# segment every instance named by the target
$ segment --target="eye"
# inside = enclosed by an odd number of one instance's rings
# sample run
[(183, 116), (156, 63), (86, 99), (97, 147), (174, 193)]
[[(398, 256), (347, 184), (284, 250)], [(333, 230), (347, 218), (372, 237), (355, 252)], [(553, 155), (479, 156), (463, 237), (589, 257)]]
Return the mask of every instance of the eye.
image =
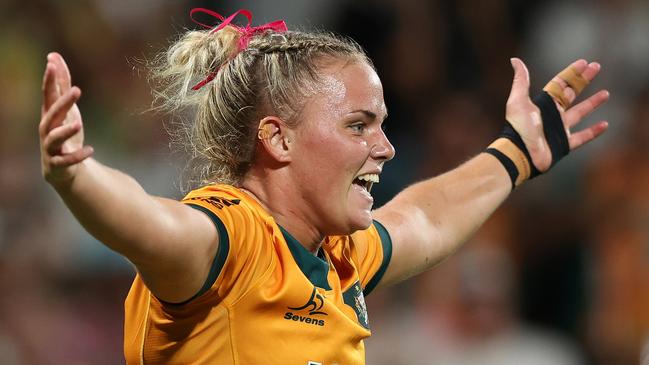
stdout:
[(366, 128), (366, 124), (363, 122), (357, 122), (347, 126), (356, 134), (363, 134)]

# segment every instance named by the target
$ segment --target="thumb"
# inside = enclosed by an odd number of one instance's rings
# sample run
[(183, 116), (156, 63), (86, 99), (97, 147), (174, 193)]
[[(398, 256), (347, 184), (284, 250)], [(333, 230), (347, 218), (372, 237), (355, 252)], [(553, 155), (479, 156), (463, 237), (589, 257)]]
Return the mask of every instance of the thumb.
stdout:
[(529, 72), (526, 66), (523, 61), (518, 58), (510, 58), (511, 64), (514, 70), (514, 76), (510, 93), (509, 99), (520, 98), (529, 98), (529, 89), (530, 85)]

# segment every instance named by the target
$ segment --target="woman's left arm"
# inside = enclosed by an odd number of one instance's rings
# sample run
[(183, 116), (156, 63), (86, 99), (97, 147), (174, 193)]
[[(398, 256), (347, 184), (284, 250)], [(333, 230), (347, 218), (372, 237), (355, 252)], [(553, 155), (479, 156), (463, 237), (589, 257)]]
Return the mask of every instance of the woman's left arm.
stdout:
[(509, 195), (513, 188), (531, 177), (547, 171), (564, 155), (601, 135), (607, 128), (607, 122), (602, 121), (580, 131), (571, 133), (571, 129), (608, 99), (608, 92), (604, 90), (598, 92), (574, 106), (570, 105), (586, 84), (596, 76), (600, 68), (599, 64), (578, 60), (552, 79), (545, 89), (555, 120), (554, 130), (550, 129), (550, 117), (543, 109), (548, 107), (532, 101), (529, 96), (529, 74), (523, 62), (513, 58), (514, 78), (506, 109), (507, 126), (504, 133), (505, 138), (501, 138), (488, 149), (489, 153), (482, 153), (457, 168), (439, 176), (417, 183), (405, 189), (389, 202), (374, 212), (374, 218), (383, 224), (391, 236), (393, 247), (390, 265), (378, 286), (385, 286), (398, 282), (430, 268), (458, 249), (484, 222)]

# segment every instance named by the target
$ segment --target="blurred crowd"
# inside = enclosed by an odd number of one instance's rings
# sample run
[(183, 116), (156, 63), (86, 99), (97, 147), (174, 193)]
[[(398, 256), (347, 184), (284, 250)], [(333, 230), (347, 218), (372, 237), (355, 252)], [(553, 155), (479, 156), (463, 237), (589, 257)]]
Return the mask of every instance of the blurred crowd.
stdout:
[(61, 51), (72, 71), (74, 83), (84, 91), (80, 104), (84, 119), (87, 142), (95, 147), (97, 159), (134, 176), (151, 194), (180, 198), (183, 193), (183, 155), (170, 149), (162, 116), (146, 111), (151, 102), (144, 64), (181, 31), (193, 27), (186, 14), (192, 6), (209, 7), (227, 13), (242, 7), (252, 9), (256, 23), (285, 18), (290, 28), (331, 30), (353, 37), (369, 52), (382, 78), (389, 115), (386, 132), (398, 151), (373, 190), (378, 206), (413, 181), (445, 172), (483, 150), (501, 130), (512, 76), (509, 58), (516, 55), (528, 63), (534, 91), (576, 58), (601, 62), (602, 74), (585, 93), (608, 88), (612, 101), (586, 120), (610, 120), (607, 136), (563, 160), (552, 172), (518, 189), (465, 247), (433, 270), (390, 289), (373, 293), (367, 300), (373, 336), (366, 343), (368, 365), (431, 364), (649, 364), (649, 39), (649, 3), (644, 0), (544, 0), (532, 2), (512, 0), (457, 1), (383, 0), (171, 1), (83, 0), (22, 2), (7, 0), (0, 2), (0, 288), (0, 364), (123, 364), (122, 345), (123, 302), (134, 274), (133, 266), (86, 234), (40, 175), (37, 131), (40, 109), (40, 84), (47, 51)]

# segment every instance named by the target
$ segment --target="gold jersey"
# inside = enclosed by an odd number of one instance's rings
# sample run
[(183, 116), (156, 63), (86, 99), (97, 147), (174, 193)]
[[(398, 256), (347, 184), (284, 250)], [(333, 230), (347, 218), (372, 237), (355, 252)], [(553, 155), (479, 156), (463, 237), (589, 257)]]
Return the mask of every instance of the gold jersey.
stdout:
[(310, 253), (283, 228), (253, 199), (236, 188), (228, 185), (212, 185), (191, 192), (182, 201), (207, 214), (218, 228), (220, 242), (206, 283), (195, 297), (182, 304), (171, 304), (160, 301), (147, 289), (140, 276), (136, 276), (125, 303), (125, 356), (128, 364), (216, 364), (346, 365), (365, 363), (363, 339), (371, 335), (364, 298), (376, 285), (387, 268), (391, 254), (391, 241), (384, 227), (376, 221), (369, 229), (346, 236), (327, 236), (317, 256)]

